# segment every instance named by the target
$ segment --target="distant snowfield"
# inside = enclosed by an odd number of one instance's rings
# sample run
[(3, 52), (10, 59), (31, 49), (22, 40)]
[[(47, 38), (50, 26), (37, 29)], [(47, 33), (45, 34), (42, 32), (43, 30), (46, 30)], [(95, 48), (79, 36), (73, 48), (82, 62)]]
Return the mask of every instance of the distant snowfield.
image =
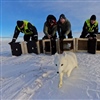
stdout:
[(56, 99), (67, 99), (81, 99), (96, 100), (100, 100), (100, 54), (96, 54), (94, 55), (86, 53), (76, 53), (79, 65), (79, 68), (74, 69), (70, 77), (68, 78), (65, 74), (63, 82), (64, 83), (62, 88), (58, 88), (59, 76), (59, 74), (57, 74), (57, 70), (58, 68), (54, 65), (53, 61), (54, 59), (54, 55), (50, 56), (51, 55), (39, 54), (41, 55), (31, 54), (23, 55), (18, 57), (14, 56), (11, 55), (11, 52), (10, 47), (8, 44), (9, 40), (5, 40), (0, 42), (1, 53), (0, 54), (1, 67), (0, 72), (1, 73), (0, 80), (0, 94), (1, 100), (33, 100), (40, 99), (38, 100)]

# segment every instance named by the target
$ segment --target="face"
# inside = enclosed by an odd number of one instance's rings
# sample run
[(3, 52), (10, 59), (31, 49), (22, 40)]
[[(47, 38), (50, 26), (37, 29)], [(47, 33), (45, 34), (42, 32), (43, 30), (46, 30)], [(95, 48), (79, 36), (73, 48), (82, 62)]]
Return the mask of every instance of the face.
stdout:
[(64, 68), (66, 65), (65, 61), (66, 62), (68, 61), (66, 61), (64, 56), (61, 57), (57, 56), (59, 57), (56, 56), (54, 60), (55, 65), (58, 69), (57, 73), (58, 71), (60, 73), (64, 72)]
[(60, 73), (64, 72), (66, 64), (67, 64), (67, 60), (66, 62), (65, 57), (61, 57), (60, 61), (58, 66), (59, 72)]
[(96, 21), (94, 20), (90, 20), (91, 24), (95, 24)]
[(64, 18), (61, 18), (60, 21), (62, 24), (66, 21)]
[(51, 23), (49, 24), (52, 26), (55, 24)]
[(19, 28), (22, 29), (24, 28), (24, 24)]

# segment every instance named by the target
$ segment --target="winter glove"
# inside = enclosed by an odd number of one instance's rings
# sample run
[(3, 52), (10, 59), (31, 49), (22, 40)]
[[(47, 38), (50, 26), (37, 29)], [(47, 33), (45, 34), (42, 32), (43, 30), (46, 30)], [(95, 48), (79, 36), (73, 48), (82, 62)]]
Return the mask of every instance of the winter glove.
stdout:
[(11, 45), (13, 43), (15, 43), (16, 39), (12, 39), (12, 41), (8, 43)]
[(12, 42), (9, 42), (10, 45), (15, 42), (10, 41)]
[(35, 35), (34, 39), (37, 43), (38, 40), (38, 37), (36, 36)]
[(52, 36), (48, 34), (47, 36), (49, 40), (51, 37)]
[(62, 35), (64, 36), (60, 36), (59, 38), (62, 39), (66, 38), (66, 36)]

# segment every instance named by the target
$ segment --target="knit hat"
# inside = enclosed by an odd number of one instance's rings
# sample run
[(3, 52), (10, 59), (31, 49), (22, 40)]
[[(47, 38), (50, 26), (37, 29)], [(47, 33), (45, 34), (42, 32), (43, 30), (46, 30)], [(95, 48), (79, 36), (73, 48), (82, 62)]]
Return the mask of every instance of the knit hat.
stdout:
[(66, 19), (65, 15), (63, 14), (61, 14), (59, 18), (59, 19), (64, 18), (62, 19)]
[(96, 20), (96, 16), (94, 15), (93, 14), (90, 18), (90, 20)]
[(23, 24), (25, 22), (21, 21), (17, 21), (17, 26), (20, 28)]

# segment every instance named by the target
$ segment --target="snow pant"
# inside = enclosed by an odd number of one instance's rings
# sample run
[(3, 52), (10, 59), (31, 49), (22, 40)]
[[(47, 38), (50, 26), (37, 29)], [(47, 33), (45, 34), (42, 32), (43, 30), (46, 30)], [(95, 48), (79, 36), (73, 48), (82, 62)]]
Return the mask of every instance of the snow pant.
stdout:
[[(56, 39), (58, 37), (56, 35), (51, 37), (52, 39)], [(49, 39), (46, 35), (41, 39)]]
[(30, 34), (26, 35), (26, 33), (23, 38), (24, 38), (24, 41), (28, 41), (27, 42), (31, 40), (32, 41), (37, 41), (38, 39), (38, 37), (36, 36), (33, 35), (35, 34)]
[(94, 37), (92, 38), (96, 37), (95, 33), (89, 33), (82, 31), (80, 38), (85, 38)]
[[(64, 31), (63, 32), (62, 30), (61, 35), (59, 35), (60, 40), (61, 39), (65, 39), (66, 37), (66, 35)], [(68, 37), (69, 38), (73, 38), (72, 33), (72, 31), (69, 31), (71, 32), (67, 35)]]

